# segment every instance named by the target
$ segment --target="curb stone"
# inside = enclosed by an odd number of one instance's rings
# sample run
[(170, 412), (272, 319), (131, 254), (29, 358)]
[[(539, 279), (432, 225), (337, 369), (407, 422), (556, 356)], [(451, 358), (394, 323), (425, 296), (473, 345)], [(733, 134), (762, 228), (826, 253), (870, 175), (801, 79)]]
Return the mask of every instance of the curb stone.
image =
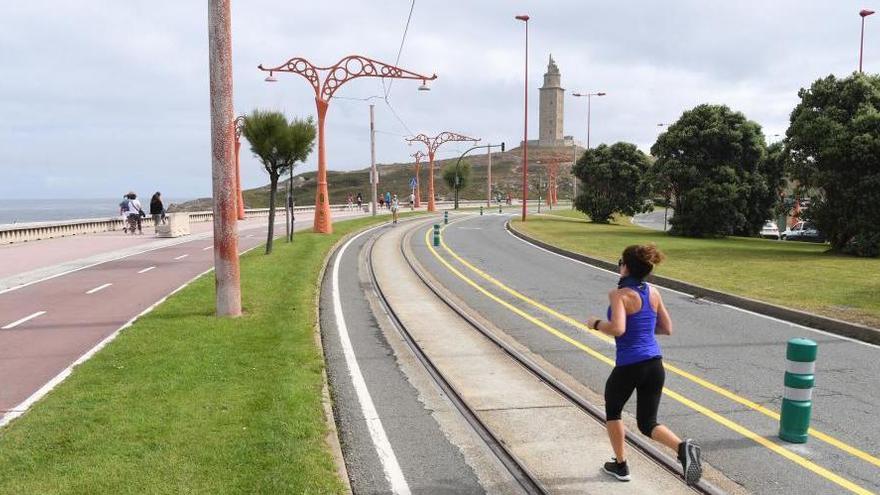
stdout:
[[(880, 345), (880, 329), (875, 328), (785, 307), (696, 285), (666, 277), (652, 275), (649, 280), (656, 285), (688, 294), (694, 297), (729, 305), (788, 322), (817, 329), (869, 343)], [(505, 224), (505, 228), (512, 234), (529, 243), (565, 257), (613, 272), (617, 271), (616, 264), (593, 257), (567, 250), (532, 237), (512, 227), (509, 219)]]

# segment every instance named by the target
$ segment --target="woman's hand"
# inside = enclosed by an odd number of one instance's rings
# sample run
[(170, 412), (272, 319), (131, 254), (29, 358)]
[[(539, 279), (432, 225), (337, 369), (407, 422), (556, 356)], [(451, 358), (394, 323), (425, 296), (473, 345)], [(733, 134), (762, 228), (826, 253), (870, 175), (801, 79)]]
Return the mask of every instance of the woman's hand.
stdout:
[(587, 320), (587, 324), (588, 328), (592, 329), (596, 329), (596, 325), (601, 319), (595, 316), (590, 316)]

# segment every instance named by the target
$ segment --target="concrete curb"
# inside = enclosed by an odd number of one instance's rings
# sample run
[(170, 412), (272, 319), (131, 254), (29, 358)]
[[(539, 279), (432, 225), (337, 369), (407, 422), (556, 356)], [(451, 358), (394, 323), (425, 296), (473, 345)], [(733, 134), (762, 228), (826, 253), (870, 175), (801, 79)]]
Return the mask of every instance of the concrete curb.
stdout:
[[(667, 277), (651, 276), (651, 282), (657, 285), (692, 295), (693, 297), (706, 299), (736, 307), (789, 322), (821, 330), (874, 344), (880, 344), (880, 330), (870, 327), (768, 303), (703, 287)], [(537, 239), (513, 228), (508, 220), (504, 226), (510, 233), (529, 243), (565, 257), (613, 272), (617, 271), (616, 264), (582, 254), (569, 251)]]

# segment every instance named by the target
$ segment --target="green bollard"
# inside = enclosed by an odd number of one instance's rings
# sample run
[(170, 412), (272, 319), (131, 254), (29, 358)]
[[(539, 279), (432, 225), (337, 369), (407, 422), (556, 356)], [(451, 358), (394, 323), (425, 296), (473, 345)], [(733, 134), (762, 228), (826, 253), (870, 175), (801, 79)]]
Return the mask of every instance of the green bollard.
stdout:
[(448, 211), (444, 211), (444, 224), (448, 224)]
[(499, 201), (498, 209), (498, 213), (501, 214), (502, 212), (502, 205)]
[(433, 245), (436, 247), (440, 245), (440, 225), (438, 224), (434, 224), (433, 229)]
[(814, 376), (817, 353), (817, 345), (814, 341), (803, 338), (795, 338), (788, 341), (786, 354), (787, 364), (784, 380), (784, 392), (780, 417), (780, 424), (779, 437), (783, 440), (794, 443), (807, 443), (812, 405), (812, 392), (815, 380)]
[(480, 216), (483, 216), (483, 208), (484, 207), (480, 206)]

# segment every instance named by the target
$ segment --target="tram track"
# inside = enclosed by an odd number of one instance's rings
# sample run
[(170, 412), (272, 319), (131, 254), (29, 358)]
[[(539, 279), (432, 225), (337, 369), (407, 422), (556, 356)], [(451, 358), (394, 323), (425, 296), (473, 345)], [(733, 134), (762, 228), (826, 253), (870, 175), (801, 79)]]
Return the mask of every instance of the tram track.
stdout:
[[(368, 246), (367, 265), (374, 290), (381, 306), (410, 349), (440, 388), (446, 393), (456, 408), (527, 493), (548, 493), (539, 480), (530, 473), (480, 419), (478, 415), (473, 411), (416, 342), (396, 314), (391, 303), (385, 296), (373, 270), (372, 251), (376, 238), (372, 238)], [(512, 359), (574, 406), (603, 425), (605, 421), (604, 412), (522, 352), (511, 345), (471, 315), (448, 295), (427, 273), (414, 256), (410, 248), (412, 236), (425, 226), (421, 223), (403, 236), (399, 248), (402, 258), (426, 288), (470, 326), (491, 342)], [(678, 461), (647, 441), (628, 431), (627, 442), (662, 468), (680, 477), (681, 471)], [(705, 480), (690, 487), (696, 492), (708, 495), (718, 495), (727, 493)]]
[[(393, 326), (407, 346), (435, 383), (446, 396), (459, 413), (486, 446), (504, 467), (525, 493), (532, 495), (544, 495), (549, 493), (539, 480), (522, 465), (504, 444), (480, 418), (417, 343), (388, 300), (376, 276), (373, 264), (373, 248), (378, 236), (373, 236), (366, 245), (367, 254), (366, 259), (367, 269), (372, 287), (377, 300)], [(404, 244), (409, 239), (408, 235), (404, 237)]]

